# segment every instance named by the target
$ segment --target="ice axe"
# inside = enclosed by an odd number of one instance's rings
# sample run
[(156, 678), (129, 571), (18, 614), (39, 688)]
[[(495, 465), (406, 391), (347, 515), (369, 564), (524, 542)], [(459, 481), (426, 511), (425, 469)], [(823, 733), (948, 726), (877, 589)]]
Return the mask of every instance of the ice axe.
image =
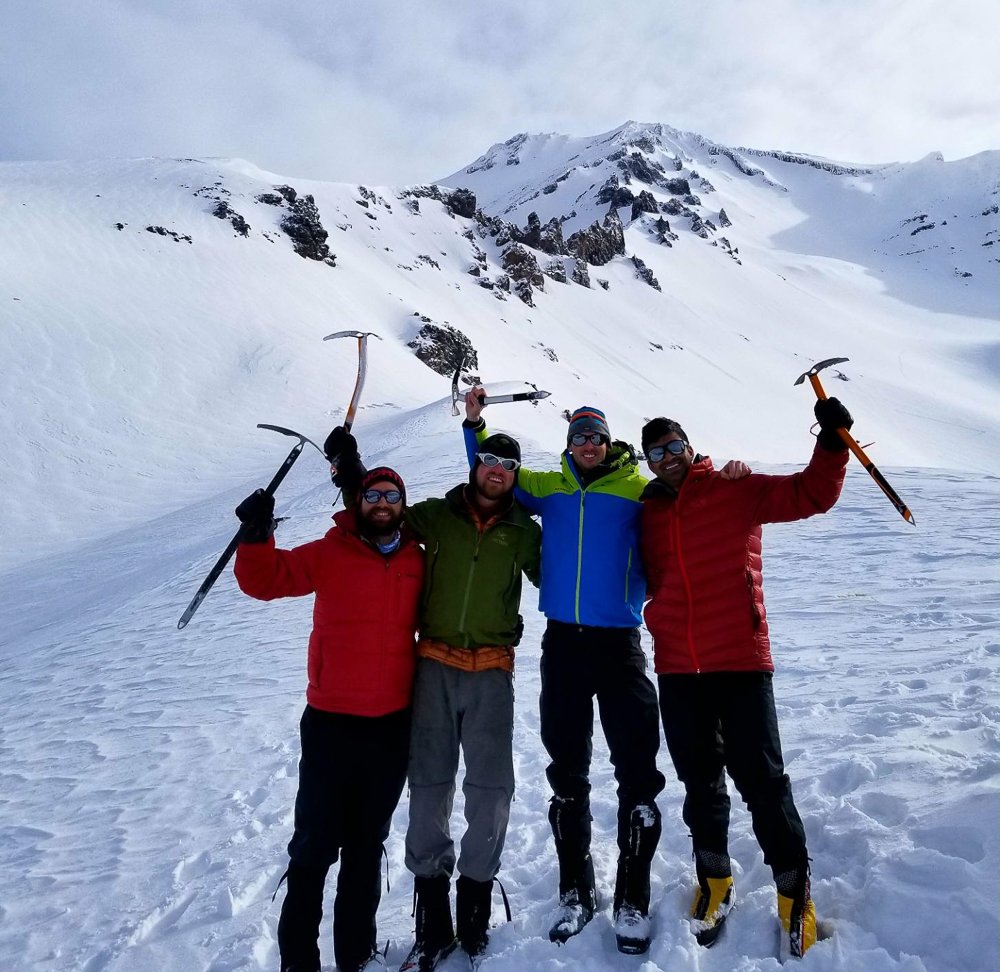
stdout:
[[(374, 337), (381, 340), (380, 336), (372, 332), (363, 332), (356, 330), (346, 330), (326, 335), (323, 340), (332, 340), (347, 337), (352, 337), (358, 339), (359, 362), (356, 383), (343, 425), (346, 431), (350, 431), (356, 415), (361, 393), (365, 380), (367, 368), (367, 337)], [(338, 457), (333, 457), (332, 461)]]
[[(178, 621), (177, 628), (182, 630), (188, 623), (220, 576), (235, 552), (240, 542), (242, 531), (242, 527), (236, 533), (210, 571)], [(296, 436), (299, 440), (289, 453), (269, 484), (264, 488), (264, 493), (272, 496), (299, 456), (309, 439), (289, 430), (268, 426), (257, 426)]]
[[(850, 450), (862, 464), (873, 479), (903, 518), (913, 525), (916, 523), (912, 513), (868, 456), (857, 441), (846, 428), (841, 427), (837, 430), (838, 434)], [(842, 357), (826, 359), (815, 364), (806, 372), (799, 376), (793, 384), (798, 385), (808, 378), (819, 400), (824, 400), (828, 398), (818, 376), (819, 371), (832, 365), (850, 360)]]
[[(238, 530), (201, 585), (177, 623), (178, 629), (184, 629), (220, 576), (235, 552), (240, 542), (241, 530)], [(345, 331), (325, 336), (324, 340), (345, 337), (353, 337), (358, 339), (359, 358), (357, 379), (344, 424), (349, 431), (355, 417), (366, 374), (367, 354), (366, 340), (370, 336), (379, 337), (371, 332)], [(324, 451), (314, 442), (302, 434), (286, 428), (260, 423), (258, 427), (296, 438), (299, 440), (286, 457), (281, 466), (263, 493), (272, 496), (301, 453), (307, 443), (314, 446), (322, 455)]]
[[(486, 405), (498, 403), (530, 401), (537, 401), (549, 397), (551, 392), (543, 390), (539, 390), (532, 384), (533, 391), (494, 396), (479, 395), (478, 398), (481, 405)], [(452, 414), (456, 416), (460, 415), (459, 402), (462, 396), (459, 391), (458, 386), (461, 371), (465, 363), (465, 358), (463, 358), (454, 373), (452, 381)]]

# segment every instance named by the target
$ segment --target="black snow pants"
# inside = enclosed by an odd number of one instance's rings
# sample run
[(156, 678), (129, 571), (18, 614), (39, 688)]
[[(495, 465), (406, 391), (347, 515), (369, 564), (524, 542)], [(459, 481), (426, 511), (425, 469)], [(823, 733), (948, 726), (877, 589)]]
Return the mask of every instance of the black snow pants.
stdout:
[(375, 918), (381, 892), (381, 859), (392, 816), (404, 787), (409, 744), (410, 709), (375, 718), (326, 712), (307, 705), (300, 722), (301, 754), (292, 839), (289, 844), (288, 885), (277, 930), (282, 967), (320, 968), (318, 941), (325, 879), (330, 866), (340, 861), (333, 912), (334, 952), (338, 968), (356, 968), (373, 953), (376, 939)]
[(808, 867), (804, 827), (793, 801), (789, 777), (785, 775), (770, 672), (725, 672), (701, 674), (659, 674), (659, 701), (665, 738), (676, 772), (686, 791), (682, 817), (691, 831), (696, 859), (728, 858), (728, 835), (730, 804), (725, 777), (727, 770), (751, 815), (753, 829), (766, 861), (776, 876)]
[(590, 856), (591, 828), (589, 771), (593, 752), (592, 742), (595, 698), (619, 789), (618, 842), (621, 854), (628, 854), (631, 835), (630, 824), (635, 810), (646, 805), (655, 811), (657, 839), (660, 821), (654, 798), (663, 790), (665, 779), (655, 764), (659, 743), (656, 690), (645, 672), (647, 661), (640, 644), (639, 629), (580, 626), (549, 620), (542, 642), (540, 711), (541, 738), (551, 760), (546, 772), (554, 794), (550, 815), (560, 867), (560, 893), (579, 884), (581, 868), (587, 872), (582, 882), (593, 883)]

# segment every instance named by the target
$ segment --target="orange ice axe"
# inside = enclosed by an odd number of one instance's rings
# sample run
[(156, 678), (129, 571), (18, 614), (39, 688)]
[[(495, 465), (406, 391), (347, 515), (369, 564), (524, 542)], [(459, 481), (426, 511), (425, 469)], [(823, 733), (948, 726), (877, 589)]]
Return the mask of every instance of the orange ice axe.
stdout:
[[(915, 520), (912, 513), (868, 456), (857, 441), (846, 428), (841, 427), (836, 431), (850, 450), (866, 469), (869, 474), (903, 518), (914, 526)], [(794, 384), (798, 385), (808, 378), (819, 400), (824, 400), (828, 398), (817, 373), (828, 366), (848, 361), (848, 358), (831, 358), (819, 362), (797, 378)]]

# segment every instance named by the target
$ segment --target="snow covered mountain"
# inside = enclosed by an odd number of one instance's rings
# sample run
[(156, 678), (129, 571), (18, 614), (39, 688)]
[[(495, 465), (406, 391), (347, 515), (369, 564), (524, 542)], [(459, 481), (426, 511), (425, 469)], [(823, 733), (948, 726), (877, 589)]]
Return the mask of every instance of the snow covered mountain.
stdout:
[(5, 217), (0, 232), (0, 305), (7, 351), (0, 405), (18, 419), (0, 430), (0, 456), (13, 515), (0, 563), (11, 563), (140, 523), (151, 509), (172, 512), (248, 475), (265, 443), (256, 421), (288, 425), (320, 439), (349, 397), (353, 358), (319, 339), (346, 326), (378, 332), (365, 405), (377, 415), (442, 400), (449, 384), (415, 357), (409, 343), (450, 343), (456, 328), (476, 349), (475, 370), (486, 382), (529, 381), (554, 393), (541, 408), (504, 414), (512, 429), (552, 450), (560, 443), (560, 412), (588, 400), (602, 403), (617, 434), (635, 440), (644, 417), (664, 413), (680, 418), (705, 451), (787, 462), (801, 457), (812, 392), (791, 384), (814, 361), (838, 355), (852, 360), (829, 378), (859, 419), (858, 431), (882, 466), (947, 466), (987, 472), (1000, 468), (997, 306), (1000, 273), (998, 152), (961, 161), (858, 167), (788, 155), (728, 149), (660, 125), (629, 124), (594, 139), (518, 135), (443, 181), (452, 190), (316, 184), (265, 173), (242, 161), (146, 160), (86, 164), (0, 164)]
[[(855, 463), (837, 510), (818, 521), (764, 533), (783, 732), (814, 855), (815, 897), (837, 932), (802, 968), (917, 972), (996, 967), (998, 843), (998, 487), (1000, 468), (1000, 151), (960, 160), (852, 166), (790, 153), (728, 148), (663, 125), (629, 123), (599, 136), (516, 135), (432, 186), (387, 187), (318, 183), (266, 172), (238, 159), (152, 159), (82, 163), (0, 163), (0, 393), (1, 577), (0, 628), (0, 969), (254, 970), (275, 965), (271, 895), (289, 832), (309, 609), (300, 601), (261, 606), (239, 596), (227, 574), (183, 634), (175, 620), (233, 531), (235, 502), (270, 478), (293, 443), (255, 424), (287, 425), (319, 441), (342, 416), (354, 385), (354, 343), (321, 340), (346, 327), (377, 332), (356, 431), (366, 456), (400, 468), (413, 498), (439, 493), (464, 476), (464, 458), (449, 396), (456, 355), (493, 390), (549, 389), (545, 402), (491, 408), (490, 423), (520, 436), (529, 465), (548, 468), (565, 440), (564, 411), (589, 402), (605, 409), (614, 434), (635, 442), (644, 418), (663, 413), (682, 421), (700, 451), (774, 470), (806, 459), (814, 393), (793, 381), (820, 358), (849, 357), (822, 378), (855, 414), (857, 436), (917, 515), (914, 532)], [(542, 751), (537, 738), (537, 646), (544, 622), (529, 602), (518, 679), (518, 799), (505, 873), (517, 907), (487, 963), (498, 969), (613, 966), (606, 919), (558, 955), (540, 936), (553, 896)], [(654, 870), (656, 942), (650, 968), (773, 970), (771, 886), (743, 816), (734, 823), (742, 903), (726, 939), (709, 954), (690, 945), (682, 920), (690, 878), (676, 785), (665, 794), (665, 836)], [(305, 452), (279, 492), (283, 545), (303, 542), (324, 530), (332, 496), (323, 459)], [(410, 923), (401, 847), (405, 800), (388, 847), (393, 881), (379, 920), (396, 956), (404, 952)], [(595, 830), (611, 834), (613, 784), (597, 737)]]

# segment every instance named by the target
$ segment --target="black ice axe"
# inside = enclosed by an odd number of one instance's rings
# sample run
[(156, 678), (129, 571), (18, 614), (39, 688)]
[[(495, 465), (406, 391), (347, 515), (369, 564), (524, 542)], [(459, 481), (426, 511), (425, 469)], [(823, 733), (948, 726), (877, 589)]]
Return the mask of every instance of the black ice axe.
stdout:
[[(915, 526), (915, 520), (912, 513), (868, 456), (862, 447), (846, 428), (841, 427), (837, 431), (841, 438), (904, 519)], [(818, 377), (818, 372), (829, 366), (848, 361), (848, 358), (831, 358), (819, 362), (797, 378), (794, 384), (798, 385), (808, 378), (819, 400), (824, 400), (828, 397)]]
[[(510, 402), (537, 401), (549, 397), (551, 392), (543, 390), (538, 390), (536, 386), (532, 385), (533, 390), (529, 392), (522, 392), (511, 394), (492, 396), (479, 395), (478, 397), (481, 405)], [(459, 402), (463, 397), (459, 391), (458, 386), (460, 375), (465, 363), (464, 357), (453, 374), (452, 385), (452, 414), (456, 416), (460, 415)]]
[[(238, 547), (242, 530), (238, 530), (208, 574), (177, 623), (178, 630), (186, 626), (222, 573)], [(296, 461), (307, 443), (313, 446), (324, 456), (323, 449), (305, 435), (283, 427), (259, 423), (257, 427), (299, 439), (263, 492), (267, 495), (273, 495)], [(374, 336), (371, 332), (345, 331), (325, 336), (324, 340), (346, 337), (358, 338), (359, 360), (357, 380), (344, 424), (348, 431), (353, 423), (366, 374), (367, 337)]]

